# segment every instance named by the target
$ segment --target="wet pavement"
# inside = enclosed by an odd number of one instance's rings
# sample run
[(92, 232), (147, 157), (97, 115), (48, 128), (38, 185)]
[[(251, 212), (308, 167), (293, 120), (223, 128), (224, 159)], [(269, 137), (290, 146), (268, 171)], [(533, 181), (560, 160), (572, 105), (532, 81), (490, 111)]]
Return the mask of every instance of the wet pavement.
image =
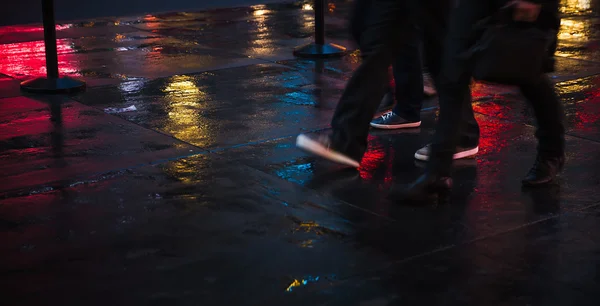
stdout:
[[(474, 106), (482, 129), (481, 150), (477, 159), (456, 162), (456, 185), (448, 205), (416, 207), (391, 202), (385, 196), (392, 183), (408, 183), (420, 174), (423, 166), (411, 157), (430, 138), (436, 114), (436, 98), (426, 101), (422, 128), (403, 131), (372, 131), (368, 151), (357, 174), (308, 155), (294, 148), (295, 134), (327, 129), (338, 97), (359, 60), (355, 51), (341, 59), (322, 61), (300, 60), (291, 56), (293, 47), (310, 41), (314, 20), (310, 6), (300, 3), (65, 23), (58, 25), (61, 72), (88, 81), (87, 91), (69, 97), (26, 95), (19, 91), (18, 81), (45, 73), (40, 26), (0, 27), (0, 172), (0, 296), (6, 305), (598, 305), (600, 298), (600, 173), (600, 94), (600, 64), (597, 5), (584, 1), (565, 1), (557, 70), (552, 76), (567, 112), (568, 163), (558, 185), (531, 191), (521, 191), (520, 180), (534, 160), (533, 114), (515, 88), (479, 83), (473, 85)], [(351, 48), (344, 21), (350, 2), (330, 2), (327, 17), (328, 40)]]

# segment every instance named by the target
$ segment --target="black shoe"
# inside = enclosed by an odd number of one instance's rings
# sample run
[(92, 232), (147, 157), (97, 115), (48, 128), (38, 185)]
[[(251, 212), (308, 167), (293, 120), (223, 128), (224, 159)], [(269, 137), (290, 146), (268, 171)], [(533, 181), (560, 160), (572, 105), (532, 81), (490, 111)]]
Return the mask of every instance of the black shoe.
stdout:
[(564, 165), (565, 159), (564, 157), (545, 158), (538, 156), (533, 166), (529, 171), (525, 178), (521, 181), (524, 187), (532, 187), (544, 185), (553, 182), (557, 175), (561, 172)]
[[(477, 154), (479, 150), (479, 146), (457, 146), (456, 151), (453, 155), (453, 160), (456, 160), (468, 158), (474, 158)], [(422, 161), (428, 161), (430, 157), (431, 151), (431, 144), (427, 144), (427, 145), (418, 150), (414, 155), (415, 159)]]
[(421, 126), (421, 121), (410, 121), (403, 118), (397, 115), (392, 111), (388, 111), (390, 112), (385, 113), (380, 117), (375, 119), (371, 121), (370, 125), (375, 128), (382, 129), (392, 129), (413, 128)]
[(453, 182), (451, 177), (435, 175), (427, 173), (421, 176), (406, 189), (392, 189), (390, 192), (390, 197), (397, 201), (419, 201), (428, 199), (437, 196), (439, 200), (448, 196), (451, 190)]

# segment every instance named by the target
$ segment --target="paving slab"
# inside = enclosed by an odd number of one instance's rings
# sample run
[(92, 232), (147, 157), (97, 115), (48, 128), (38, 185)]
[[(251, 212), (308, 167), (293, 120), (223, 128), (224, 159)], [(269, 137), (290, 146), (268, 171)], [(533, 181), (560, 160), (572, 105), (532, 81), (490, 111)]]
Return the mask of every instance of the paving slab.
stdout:
[[(385, 259), (366, 250), (353, 253), (356, 248), (350, 238), (356, 225), (328, 212), (340, 204), (334, 199), (318, 195), (272, 176), (216, 156), (200, 156), (152, 166), (113, 172), (78, 184), (48, 192), (6, 199), (0, 207), (2, 218), (2, 273), (12, 278), (2, 280), (2, 287), (9, 290), (2, 296), (8, 301), (19, 301), (19, 305), (31, 305), (50, 298), (63, 304), (90, 303), (94, 305), (108, 302), (125, 303), (163, 303), (216, 305), (226, 303), (256, 304), (268, 303), (278, 296), (284, 296), (295, 280), (308, 274), (331, 278), (352, 274), (355, 269), (365, 270), (380, 266)], [(75, 291), (67, 295), (65, 290)], [(90, 300), (91, 295), (99, 298)]]
[(19, 96), (21, 95), (19, 83), (17, 80), (13, 79), (8, 76), (0, 74), (0, 98), (15, 97)]
[[(103, 108), (108, 107), (127, 107), (134, 104), (139, 111), (119, 114), (123, 118), (149, 128), (162, 131), (184, 141), (203, 148), (212, 149), (260, 140), (292, 135), (308, 129), (328, 127), (333, 105), (318, 105), (309, 87), (314, 80), (306, 77), (304, 73), (277, 64), (263, 64), (222, 70), (193, 75), (181, 75), (149, 82), (142, 80), (133, 80), (121, 83), (118, 88), (110, 87), (91, 89), (73, 98), (87, 105)], [(324, 97), (333, 92), (327, 90), (320, 93)], [(330, 109), (324, 111), (322, 107)]]
[(0, 117), (0, 137), (1, 159), (0, 170), (3, 174), (0, 180), (0, 193), (26, 192), (37, 189), (45, 190), (60, 182), (71, 181), (97, 173), (102, 173), (112, 169), (120, 169), (198, 153), (202, 150), (165, 135), (148, 130), (98, 110), (61, 97), (35, 99), (26, 97), (0, 99), (0, 105), (3, 110)]
[(3, 302), (9, 305), (108, 305), (597, 305), (599, 290), (595, 261), (598, 256), (599, 178), (597, 173), (599, 145), (596, 101), (600, 63), (597, 51), (597, 2), (563, 1), (557, 72), (550, 74), (567, 112), (567, 165), (557, 184), (536, 190), (522, 190), (519, 181), (535, 159), (534, 117), (516, 88), (479, 82), (472, 83), (474, 107), (482, 133), (478, 157), (455, 162), (455, 186), (448, 203), (414, 206), (387, 197), (391, 185), (409, 183), (422, 173), (424, 164), (415, 162), (413, 152), (430, 141), (437, 114), (437, 98), (425, 100), (421, 128), (399, 131), (371, 131), (369, 149), (358, 171), (344, 169), (295, 149), (294, 138), (298, 133), (326, 131), (343, 87), (361, 60), (346, 31), (351, 1), (327, 1), (326, 40), (348, 46), (351, 52), (341, 59), (317, 60), (293, 59), (292, 48), (312, 41), (313, 7), (307, 2), (200, 11), (179, 11), (61, 22), (58, 26), (60, 73), (86, 80), (88, 90), (68, 96), (39, 96), (20, 93), (17, 82), (45, 74), (41, 25), (0, 27), (0, 194), (0, 271)]
[[(565, 107), (567, 134), (596, 141), (600, 140), (597, 127), (598, 123), (598, 110), (597, 87), (599, 76), (590, 76), (590, 77), (556, 83), (556, 89)], [(496, 97), (492, 100), (487, 100), (481, 103), (474, 103), (474, 111), (514, 122), (519, 122), (531, 125), (535, 125), (535, 118), (532, 111), (527, 102), (523, 100), (519, 93), (515, 92), (514, 94), (505, 95)]]

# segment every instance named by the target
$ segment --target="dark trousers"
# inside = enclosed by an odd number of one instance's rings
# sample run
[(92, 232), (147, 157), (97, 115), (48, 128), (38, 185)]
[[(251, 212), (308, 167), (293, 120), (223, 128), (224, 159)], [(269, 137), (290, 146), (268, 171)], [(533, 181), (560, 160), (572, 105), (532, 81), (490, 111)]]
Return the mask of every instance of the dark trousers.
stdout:
[(419, 28), (416, 24), (411, 24), (406, 26), (407, 30), (403, 32), (404, 36), (397, 38), (405, 41), (403, 47), (397, 52), (396, 58), (392, 65), (395, 87), (395, 97), (397, 103), (393, 109), (395, 114), (409, 121), (421, 121), (421, 111), (424, 97), (423, 88), (423, 64), (421, 42), (421, 32)]
[[(470, 60), (458, 56), (468, 49), (473, 43), (472, 28), (477, 21), (492, 14), (508, 2), (504, 0), (460, 0), (458, 6), (453, 10), (448, 28), (448, 34), (445, 41), (442, 71), (438, 91), (440, 99), (440, 111), (432, 148), (432, 156), (428, 167), (430, 172), (445, 175), (450, 175), (453, 154), (459, 139), (461, 122), (464, 110), (472, 107), (464, 98), (470, 90), (469, 86), (471, 79)], [(522, 94), (531, 103), (537, 122), (538, 154), (542, 157), (555, 157), (564, 155), (564, 112), (561, 104), (548, 77), (540, 72), (539, 78), (526, 85), (519, 86)]]
[[(334, 148), (357, 160), (361, 160), (367, 148), (367, 139), (369, 131), (369, 123), (376, 112), (388, 82), (388, 67), (404, 49), (409, 47), (402, 37), (410, 34), (409, 24), (416, 22), (423, 30), (423, 41), (425, 60), (437, 87), (437, 82), (441, 65), (441, 48), (446, 26), (446, 22), (451, 0), (412, 0), (408, 1), (390, 0), (355, 0), (355, 8), (351, 22), (351, 30), (359, 45), (361, 52), (362, 61), (347, 84), (332, 119), (332, 139)], [(472, 109), (461, 109), (462, 119), (460, 127), (463, 136), (459, 138), (464, 146), (478, 145), (479, 131)], [(470, 93), (464, 96), (466, 106), (470, 104)]]

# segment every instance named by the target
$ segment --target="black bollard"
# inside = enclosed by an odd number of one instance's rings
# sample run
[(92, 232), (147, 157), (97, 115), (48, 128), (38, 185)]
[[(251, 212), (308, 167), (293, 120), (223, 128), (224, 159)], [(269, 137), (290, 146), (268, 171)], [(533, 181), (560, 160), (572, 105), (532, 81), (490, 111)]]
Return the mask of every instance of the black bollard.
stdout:
[(66, 77), (59, 77), (56, 37), (56, 26), (54, 14), (54, 0), (42, 0), (42, 6), (44, 34), (45, 54), (46, 60), (47, 76), (25, 81), (21, 83), (21, 89), (26, 92), (55, 94), (76, 92), (85, 89), (86, 84), (82, 81)]
[(298, 47), (293, 52), (293, 54), (298, 57), (309, 58), (320, 58), (339, 57), (346, 54), (346, 48), (335, 44), (325, 44), (325, 14), (326, 4), (325, 0), (314, 0), (315, 22), (315, 42)]

